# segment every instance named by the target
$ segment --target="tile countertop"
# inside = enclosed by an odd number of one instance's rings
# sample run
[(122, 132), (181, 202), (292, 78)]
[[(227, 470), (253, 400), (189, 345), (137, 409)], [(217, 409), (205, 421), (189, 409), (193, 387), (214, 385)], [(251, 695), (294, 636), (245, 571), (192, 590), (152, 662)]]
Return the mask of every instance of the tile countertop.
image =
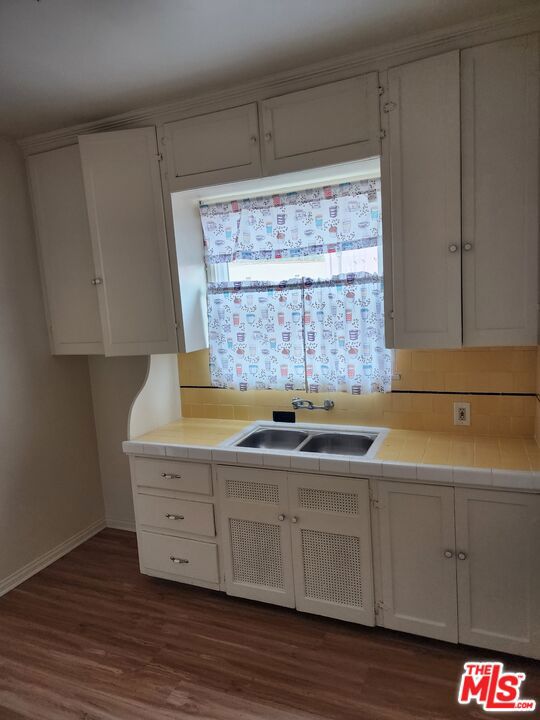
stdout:
[(240, 455), (245, 463), (271, 467), (378, 476), (398, 479), (455, 484), (476, 485), (540, 491), (540, 448), (533, 438), (512, 438), (476, 437), (436, 432), (400, 430), (390, 430), (375, 457), (368, 460), (325, 455), (320, 457), (309, 456), (295, 457), (284, 452), (258, 451), (237, 452), (235, 448), (222, 448), (221, 443), (254, 423), (234, 420), (185, 418), (176, 421), (123, 444), (124, 451), (129, 454), (165, 455), (171, 457), (228, 462)]

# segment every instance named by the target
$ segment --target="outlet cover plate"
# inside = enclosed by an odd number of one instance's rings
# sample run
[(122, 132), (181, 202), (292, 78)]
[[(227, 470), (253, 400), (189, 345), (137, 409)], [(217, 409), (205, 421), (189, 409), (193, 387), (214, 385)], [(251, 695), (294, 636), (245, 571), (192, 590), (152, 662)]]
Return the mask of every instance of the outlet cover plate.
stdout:
[(471, 418), (470, 407), (470, 403), (466, 402), (454, 402), (453, 407), (454, 425), (470, 426)]

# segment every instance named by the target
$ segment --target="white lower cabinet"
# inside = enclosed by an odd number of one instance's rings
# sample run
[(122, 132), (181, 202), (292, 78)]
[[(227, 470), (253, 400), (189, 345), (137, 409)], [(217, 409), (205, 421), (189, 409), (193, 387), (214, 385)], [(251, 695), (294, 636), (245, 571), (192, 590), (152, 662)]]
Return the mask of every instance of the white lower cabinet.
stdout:
[(454, 517), (454, 490), (450, 487), (381, 481), (377, 483), (377, 498), (374, 505), (378, 510), (381, 602), (380, 609), (380, 622), (384, 627), (457, 643), (458, 635), (457, 621)]
[(287, 472), (226, 466), (219, 466), (218, 475), (226, 590), (228, 594), (294, 608), (294, 591), (287, 491)]
[(373, 589), (368, 481), (307, 474), (222, 466), (218, 470), (223, 537), (226, 587), (229, 594), (296, 608), (300, 610), (370, 625), (374, 625)]
[(170, 575), (178, 576), (179, 579), (189, 579), (215, 584), (219, 583), (217, 548), (216, 544), (143, 531), (140, 535), (140, 542), (141, 564), (146, 568)]
[(369, 481), (316, 475), (289, 473), (288, 478), (290, 520), (291, 524), (295, 598), (295, 605), (298, 610), (374, 626), (374, 610), (369, 488)]
[(540, 658), (540, 495), (487, 490), (456, 489), (456, 527), (459, 633), (460, 642), (486, 648)]
[(540, 494), (477, 488), (456, 488), (433, 482), (420, 483), (345, 477), (163, 458), (131, 457), (131, 467), (141, 571), (149, 575), (224, 591), (232, 595), (362, 624), (379, 626), (442, 640), (540, 659)]
[(195, 502), (188, 500), (150, 495), (141, 493), (137, 499), (139, 510), (139, 521), (142, 526), (153, 529), (178, 531), (190, 534), (197, 534), (211, 537), (215, 536), (214, 509), (212, 503), (200, 502)]
[(218, 544), (216, 540), (216, 529), (212, 475), (212, 466), (208, 463), (137, 457), (131, 457), (130, 462), (140, 567), (142, 573), (149, 575), (214, 589), (221, 589)]
[(381, 481), (376, 483), (376, 518), (373, 525), (377, 528), (375, 554), (378, 558), (380, 606), (379, 625), (417, 634), (540, 659), (540, 494), (460, 488)]

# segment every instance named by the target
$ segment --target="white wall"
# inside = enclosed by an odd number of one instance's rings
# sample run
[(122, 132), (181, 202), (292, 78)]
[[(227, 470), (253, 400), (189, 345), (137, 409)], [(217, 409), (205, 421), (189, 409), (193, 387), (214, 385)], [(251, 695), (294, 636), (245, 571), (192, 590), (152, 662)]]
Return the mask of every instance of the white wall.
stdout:
[(48, 560), (71, 539), (96, 529), (104, 518), (87, 358), (54, 357), (50, 354), (24, 166), (19, 150), (12, 142), (0, 139), (0, 593), (35, 569), (38, 558), (48, 554)]
[(133, 403), (129, 420), (128, 439), (134, 439), (156, 428), (177, 420), (181, 415), (181, 408), (179, 387), (178, 358), (177, 354), (150, 355), (147, 376), (143, 387)]
[(148, 356), (124, 357), (114, 357), (108, 358), (96, 356), (89, 359), (95, 421), (99, 451), (99, 459), (107, 525), (123, 529), (134, 529), (134, 517), (128, 457), (123, 454), (122, 442), (128, 439), (128, 422), (130, 409), (144, 382), (147, 374)]

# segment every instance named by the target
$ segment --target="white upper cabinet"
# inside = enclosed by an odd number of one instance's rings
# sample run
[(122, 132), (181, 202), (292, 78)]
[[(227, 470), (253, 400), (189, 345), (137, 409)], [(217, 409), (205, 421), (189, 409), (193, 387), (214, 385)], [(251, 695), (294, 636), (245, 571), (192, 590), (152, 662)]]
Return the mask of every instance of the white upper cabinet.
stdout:
[(370, 73), (365, 75), (265, 100), (261, 104), (263, 167), (266, 175), (282, 173), (380, 155), (380, 130), (378, 92), (378, 73)]
[(385, 227), (385, 242), (391, 243), (394, 346), (398, 348), (430, 347), (435, 349), (461, 346), (461, 282), (460, 149), (460, 75), (459, 52), (455, 51), (393, 68), (388, 71), (387, 89), (383, 97), (383, 113), (386, 117), (387, 135), (383, 144), (382, 188), (387, 208), (385, 216), (391, 218), (390, 227)]
[(79, 152), (78, 147), (74, 145), (28, 157), (28, 165), (32, 200), (51, 343), (52, 354), (103, 354), (103, 346), (96, 288), (91, 283), (95, 273), (93, 263)]
[(177, 352), (177, 344), (174, 311), (155, 127), (79, 136), (79, 141), (98, 292), (104, 343), (106, 355), (132, 355)]
[(540, 534), (540, 495), (531, 494), (456, 488), (456, 537), (459, 616), (459, 638), (462, 643), (533, 657), (540, 658), (540, 583), (539, 562)]
[(253, 103), (230, 109), (180, 120), (164, 125), (165, 153), (167, 160), (168, 181), (169, 189), (173, 192), (203, 186), (259, 177), (261, 173), (257, 105)]
[(538, 36), (525, 36), (464, 50), (462, 56), (463, 283), (464, 324), (464, 345), (537, 345), (538, 265), (538, 179), (539, 69)]

